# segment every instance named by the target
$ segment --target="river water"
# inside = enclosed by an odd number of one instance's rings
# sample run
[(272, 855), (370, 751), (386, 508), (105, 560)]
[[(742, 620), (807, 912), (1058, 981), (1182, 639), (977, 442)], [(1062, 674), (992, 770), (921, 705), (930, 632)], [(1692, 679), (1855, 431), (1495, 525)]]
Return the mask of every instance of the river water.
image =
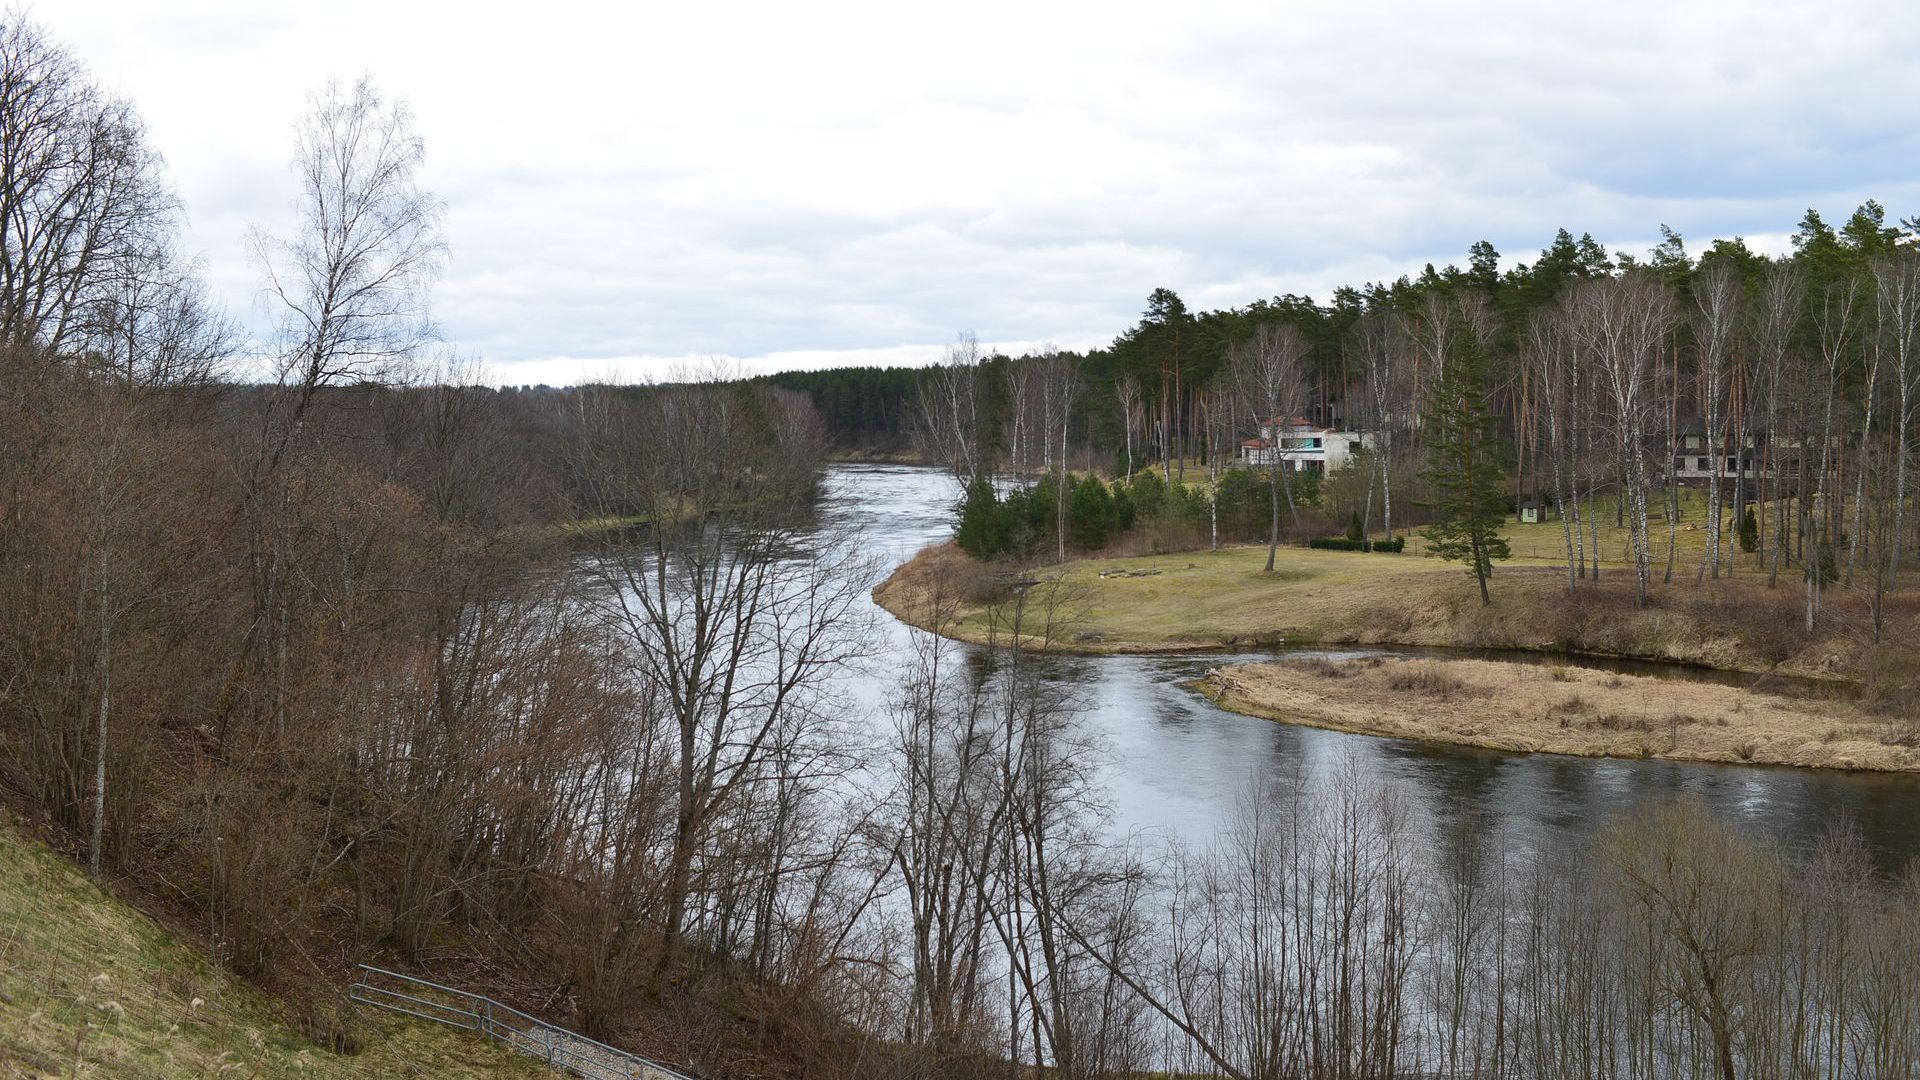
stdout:
[[(1790, 849), (1805, 850), (1832, 822), (1851, 821), (1885, 870), (1892, 871), (1920, 852), (1920, 777), (1771, 767), (1588, 758), (1475, 750), (1334, 732), (1248, 717), (1219, 709), (1183, 685), (1217, 664), (1272, 658), (1273, 653), (1063, 657), (1054, 662), (1055, 677), (1070, 681), (1085, 709), (1085, 722), (1107, 745), (1098, 767), (1116, 835), (1165, 835), (1202, 843), (1226, 822), (1235, 804), (1254, 781), (1294, 783), (1350, 767), (1394, 783), (1435, 828), (1495, 829), (1517, 847), (1542, 851), (1571, 843), (1639, 804), (1683, 791), (1729, 818), (1776, 838)], [(889, 571), (924, 546), (949, 537), (957, 486), (937, 469), (894, 465), (840, 465), (827, 474), (823, 518), (829, 530), (853, 530)], [(846, 693), (857, 707), (879, 716), (901, 672), (913, 630), (881, 611), (877, 660), (852, 677)]]

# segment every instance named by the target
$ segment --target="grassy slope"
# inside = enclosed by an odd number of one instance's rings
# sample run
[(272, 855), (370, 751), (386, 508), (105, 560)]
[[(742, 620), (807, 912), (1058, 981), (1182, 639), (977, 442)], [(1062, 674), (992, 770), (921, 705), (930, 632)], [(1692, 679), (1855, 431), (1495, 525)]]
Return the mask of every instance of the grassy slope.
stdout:
[(548, 1071), (461, 1031), (395, 1016), (349, 1013), (341, 1018), (364, 1048), (355, 1056), (341, 1056), (315, 1044), (289, 1026), (290, 1007), (224, 972), (206, 957), (93, 883), (80, 869), (22, 833), (0, 811), (0, 1077), (81, 1076), (171, 1077), (175, 1076), (442, 1077), (548, 1076)]

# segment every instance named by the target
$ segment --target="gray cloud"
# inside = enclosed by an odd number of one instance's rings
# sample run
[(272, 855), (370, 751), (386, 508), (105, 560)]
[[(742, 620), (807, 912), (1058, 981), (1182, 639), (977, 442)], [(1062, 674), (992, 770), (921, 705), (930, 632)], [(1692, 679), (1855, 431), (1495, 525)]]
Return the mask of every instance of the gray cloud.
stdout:
[(257, 280), (240, 242), (248, 222), (283, 227), (293, 189), (283, 161), (304, 94), (326, 78), (368, 72), (413, 103), (430, 150), (429, 182), (446, 201), (451, 260), (436, 294), (436, 316), (450, 340), (511, 382), (645, 374), (669, 358), (729, 355), (772, 365), (929, 359), (963, 326), (994, 343), (1101, 344), (1134, 320), (1148, 290), (1166, 284), (1206, 307), (1414, 272), (1483, 238), (1526, 260), (1562, 225), (1633, 250), (1649, 245), (1664, 221), (1701, 248), (1712, 236), (1758, 234), (1777, 247), (1808, 205), (1840, 218), (1867, 195), (1904, 214), (1920, 209), (1919, 22), (1900, 3), (1778, 7), (1738, 4), (1182, 5), (989, 5), (933, 11), (898, 5), (489, 9), (352, 0), (314, 13), (260, 19), (240, 0), (148, 7), (112, 0), (40, 16), (145, 113), (172, 165), (216, 287), (239, 314), (253, 312)]

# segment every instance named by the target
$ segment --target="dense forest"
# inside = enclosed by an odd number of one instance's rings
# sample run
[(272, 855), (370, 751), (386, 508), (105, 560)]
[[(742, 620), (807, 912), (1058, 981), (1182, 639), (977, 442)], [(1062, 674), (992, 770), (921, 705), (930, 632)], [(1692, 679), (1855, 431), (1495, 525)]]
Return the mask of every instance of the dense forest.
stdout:
[(844, 452), (897, 453), (911, 450), (911, 410), (916, 401), (921, 372), (913, 368), (860, 367), (782, 373), (761, 377), (752, 381), (807, 394), (837, 449)]
[[(1738, 832), (1684, 801), (1651, 808), (1573, 850), (1528, 851), (1474, 825), (1425, 818), (1392, 782), (1351, 772), (1249, 782), (1231, 828), (1197, 845), (1114, 838), (1095, 766), (1102, 749), (1040, 646), (1072, 632), (1069, 598), (1048, 587), (993, 594), (1010, 640), (975, 652), (933, 633), (880, 656), (866, 601), (879, 569), (858, 538), (822, 529), (814, 508), (831, 444), (885, 446), (911, 414), (919, 444), (965, 479), (1065, 477), (1070, 458), (1155, 477), (1122, 481), (1135, 516), (1198, 512), (1188, 473), (1219, 469), (1254, 417), (1295, 413), (1382, 434), (1372, 467), (1385, 532), (1435, 433), (1414, 406), (1462, 355), (1486, 367), (1514, 454), (1515, 486), (1563, 508), (1572, 588), (1590, 567), (1572, 536), (1603, 491), (1644, 526), (1664, 488), (1645, 456), (1697, 412), (1709, 438), (1752, 430), (1799, 454), (1763, 467), (1752, 496), (1768, 523), (1758, 557), (1815, 582), (1897, 583), (1914, 521), (1906, 516), (1914, 370), (1909, 249), (1871, 206), (1836, 233), (1809, 216), (1795, 259), (1767, 262), (1728, 244), (1691, 263), (1674, 240), (1642, 265), (1563, 238), (1533, 267), (1496, 274), (1492, 254), (1396, 286), (1194, 316), (1164, 291), (1111, 351), (990, 359), (964, 340), (938, 368), (627, 388), (499, 391), (475, 385), (432, 334), (427, 299), (448, 254), (412, 114), (366, 80), (315, 92), (293, 140), (294, 229), (255, 241), (279, 328), (265, 357), (249, 356), (179, 246), (183, 211), (137, 114), (37, 25), (9, 15), (0, 40), (0, 792), (20, 818), (235, 970), (285, 991), (315, 1053), (351, 1052), (358, 1022), (338, 992), (355, 961), (371, 958), (473, 987), (712, 1078), (1284, 1077), (1892, 1077), (1920, 1071), (1920, 877), (1888, 875), (1843, 827), (1798, 852)], [(1101, 539), (1031, 514), (1032, 558)], [(850, 670), (880, 670), (892, 692), (862, 708), (833, 681)], [(1314, 489), (1269, 471), (1266, 526)], [(959, 598), (932, 582), (921, 621), (939, 629)], [(1120, 520), (1112, 488), (1081, 477), (1075, 494)], [(73, 1071), (95, 1068), (78, 1032)]]

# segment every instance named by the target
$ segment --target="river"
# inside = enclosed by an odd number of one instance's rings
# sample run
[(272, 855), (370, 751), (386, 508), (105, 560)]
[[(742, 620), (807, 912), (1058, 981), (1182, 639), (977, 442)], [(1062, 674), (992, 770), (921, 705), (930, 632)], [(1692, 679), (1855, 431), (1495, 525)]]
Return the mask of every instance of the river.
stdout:
[[(1055, 676), (1073, 683), (1088, 725), (1107, 745), (1098, 766), (1116, 834), (1162, 834), (1202, 843), (1225, 822), (1237, 799), (1256, 779), (1295, 782), (1341, 768), (1356, 768), (1395, 784), (1435, 828), (1493, 829), (1518, 848), (1541, 850), (1578, 842), (1594, 829), (1643, 803), (1680, 791), (1697, 797), (1724, 816), (1803, 851), (1832, 823), (1851, 820), (1884, 870), (1893, 871), (1920, 850), (1920, 777), (1801, 769), (1503, 753), (1341, 733), (1247, 717), (1215, 707), (1183, 685), (1224, 661), (1272, 658), (1271, 653), (1062, 657), (1053, 662)], [(950, 533), (957, 487), (940, 471), (907, 465), (835, 465), (826, 477), (823, 516), (827, 529), (856, 531), (888, 570)], [(881, 611), (877, 661), (851, 677), (846, 691), (857, 706), (880, 716), (914, 630)], [(1343, 651), (1296, 651), (1294, 655), (1354, 655)]]

